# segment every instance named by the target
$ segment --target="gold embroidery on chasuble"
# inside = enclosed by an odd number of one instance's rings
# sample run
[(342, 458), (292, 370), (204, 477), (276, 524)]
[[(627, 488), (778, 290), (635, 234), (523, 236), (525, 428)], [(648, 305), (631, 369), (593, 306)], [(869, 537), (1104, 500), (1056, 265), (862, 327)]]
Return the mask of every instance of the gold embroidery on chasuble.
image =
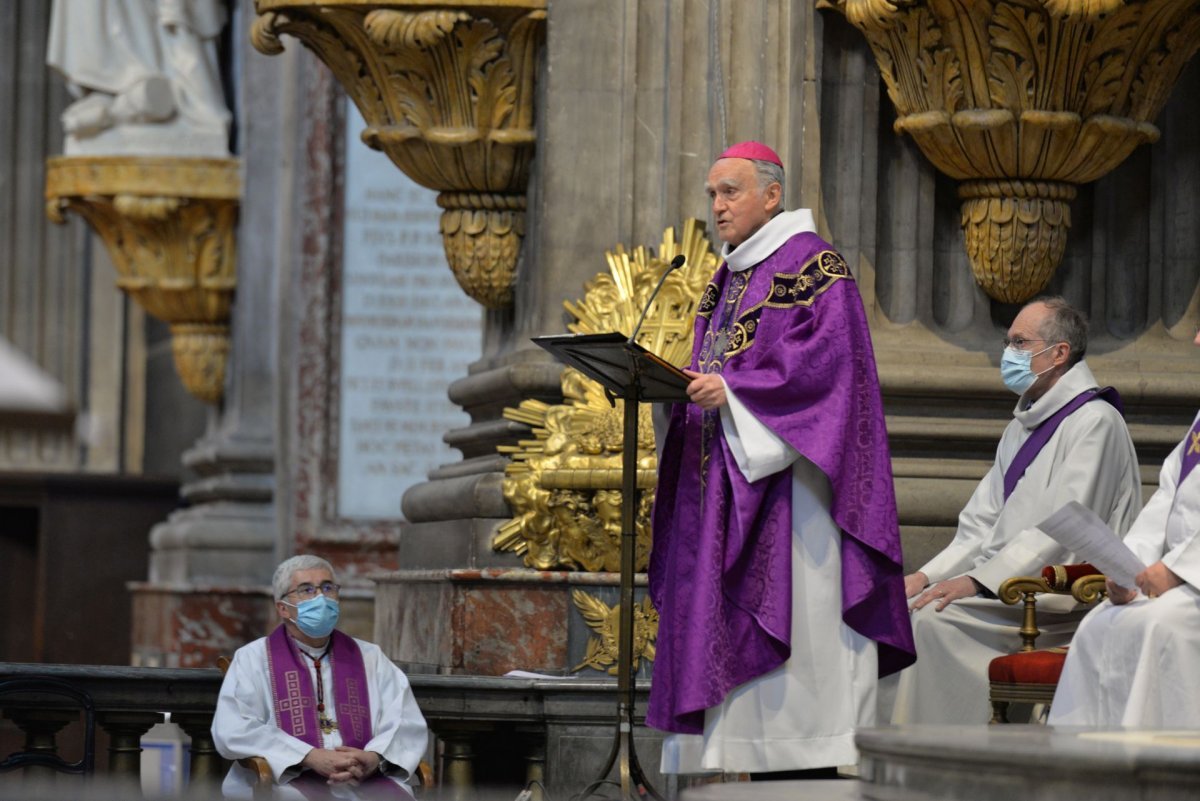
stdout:
[[(702, 373), (719, 373), (723, 370), (724, 356), (729, 338), (728, 323), (736, 317), (753, 269), (732, 273), (727, 283), (722, 304), (720, 291), (716, 285), (710, 283), (705, 291), (698, 311), (711, 321), (703, 337), (698, 360), (698, 371)], [(700, 445), (700, 496), (702, 500), (706, 490), (708, 468), (711, 458), (711, 442), (717, 434), (718, 409), (702, 411)], [(717, 312), (715, 325), (711, 323), (714, 311)]]
[(789, 309), (797, 306), (810, 308), (816, 299), (842, 278), (853, 280), (845, 260), (835, 251), (821, 251), (795, 273), (774, 273), (771, 287), (762, 301), (738, 316), (726, 349), (721, 358), (722, 364), (729, 358), (750, 348), (754, 344), (761, 317), (764, 309)]
[(1191, 438), (1191, 443), (1187, 453), (1189, 455), (1195, 453), (1200, 454), (1200, 432), (1193, 432), (1190, 434)]

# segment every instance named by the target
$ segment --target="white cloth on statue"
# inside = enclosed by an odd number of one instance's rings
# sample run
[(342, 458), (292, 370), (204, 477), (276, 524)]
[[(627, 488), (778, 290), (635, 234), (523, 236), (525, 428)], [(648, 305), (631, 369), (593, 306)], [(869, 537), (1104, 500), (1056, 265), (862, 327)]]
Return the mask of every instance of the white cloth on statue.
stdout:
[[(1119, 412), (1103, 399), (1088, 402), (1064, 419), (1026, 471), (1006, 503), (1003, 489), (1005, 471), (1034, 429), (1080, 393), (1098, 385), (1084, 361), (1072, 368), (1031, 407), (1022, 396), (1000, 441), (993, 466), (976, 489), (960, 515), (958, 529), (952, 543), (920, 569), (932, 583), (966, 574), (994, 594), (1005, 579), (1022, 575), (1038, 575), (1046, 564), (1080, 561), (1035, 526), (1069, 501), (1080, 501), (1120, 535), (1128, 529), (1141, 506), (1141, 488), (1136, 454), (1125, 423)], [(989, 719), (987, 667), (991, 659), (1018, 649), (1022, 610), (993, 599), (975, 597), (952, 602), (940, 613), (932, 602), (911, 615), (919, 660), (888, 683), (896, 691), (891, 723), (986, 723)], [(1043, 597), (1038, 603), (1039, 648), (1066, 645), (1085, 611), (1066, 596)]]
[(740, 470), (750, 482), (790, 468), (792, 473), (792, 598), (791, 657), (783, 665), (732, 690), (720, 706), (706, 710), (703, 735), (670, 734), (664, 740), (661, 765), (662, 773), (765, 772), (856, 764), (854, 729), (873, 725), (878, 668), (876, 644), (847, 626), (841, 619), (841, 533), (830, 516), (832, 489), (824, 473), (761, 423), (726, 389), (727, 403), (721, 410), (723, 432)]
[[(227, 157), (230, 116), (220, 78), (216, 39), (226, 21), (226, 6), (218, 0), (54, 0), (47, 43), (47, 64), (65, 76), (72, 94), (80, 99), (64, 112), (63, 121), (67, 134), (64, 146), (67, 155), (113, 155), (117, 154)], [(152, 85), (158, 88), (141, 97), (137, 90)]]
[(1193, 469), (1180, 485), (1178, 479), (1184, 452), (1193, 445), (1187, 435), (1163, 463), (1158, 488), (1124, 541), (1147, 566), (1160, 560), (1186, 583), (1151, 599), (1140, 595), (1126, 605), (1114, 605), (1106, 599), (1085, 618), (1072, 642), (1048, 720), (1055, 725), (1123, 726), (1141, 728), (1200, 728), (1200, 544), (1200, 469)]
[[(261, 638), (237, 650), (222, 685), (212, 726), (215, 748), (224, 758), (233, 760), (257, 755), (266, 759), (276, 780), (275, 799), (304, 799), (302, 793), (286, 784), (301, 773), (299, 764), (313, 747), (279, 728), (274, 712), (267, 638)], [(389, 660), (375, 644), (354, 639), (362, 653), (370, 700), (372, 735), (364, 750), (377, 752), (386, 761), (387, 775), (404, 789), (427, 748), (428, 730), (405, 674)], [(226, 798), (252, 798), (254, 773), (234, 762), (221, 787)], [(322, 661), (322, 680), (326, 696), (331, 699), (334, 687), (331, 658)], [(332, 749), (343, 743), (338, 730), (322, 735), (323, 748)], [(330, 788), (337, 796), (349, 799), (356, 798), (354, 786), (345, 784)], [(325, 649), (314, 649), (296, 641), (298, 648), (315, 657)], [(308, 668), (315, 693), (316, 673), (311, 660), (302, 658)], [(335, 703), (326, 703), (327, 717), (336, 721)]]

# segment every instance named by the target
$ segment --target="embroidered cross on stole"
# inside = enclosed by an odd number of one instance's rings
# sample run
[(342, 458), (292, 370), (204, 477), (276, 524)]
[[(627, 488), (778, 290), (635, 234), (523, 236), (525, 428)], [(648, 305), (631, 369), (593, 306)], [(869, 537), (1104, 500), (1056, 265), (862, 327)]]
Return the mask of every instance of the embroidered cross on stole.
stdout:
[(1186, 445), (1181, 462), (1181, 469), (1178, 482), (1180, 485), (1200, 460), (1200, 419), (1199, 417), (1190, 430), (1185, 440)]

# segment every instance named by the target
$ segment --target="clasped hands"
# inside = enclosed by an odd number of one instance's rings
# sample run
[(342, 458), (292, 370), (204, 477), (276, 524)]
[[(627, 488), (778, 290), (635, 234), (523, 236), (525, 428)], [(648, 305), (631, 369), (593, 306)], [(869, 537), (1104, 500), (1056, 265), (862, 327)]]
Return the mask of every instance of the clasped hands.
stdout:
[(329, 785), (346, 783), (356, 785), (373, 774), (379, 769), (381, 758), (377, 753), (346, 746), (339, 746), (335, 749), (314, 748), (302, 759), (302, 764), (327, 778)]
[(719, 375), (714, 373), (699, 373), (685, 368), (682, 372), (691, 380), (686, 389), (690, 401), (699, 405), (702, 409), (709, 410), (716, 409), (726, 404), (725, 384)]
[(1154, 598), (1183, 583), (1181, 579), (1160, 560), (1135, 576), (1136, 590), (1123, 587), (1110, 579), (1106, 580), (1106, 587), (1110, 601), (1115, 605), (1127, 604), (1135, 598), (1139, 590), (1148, 598)]

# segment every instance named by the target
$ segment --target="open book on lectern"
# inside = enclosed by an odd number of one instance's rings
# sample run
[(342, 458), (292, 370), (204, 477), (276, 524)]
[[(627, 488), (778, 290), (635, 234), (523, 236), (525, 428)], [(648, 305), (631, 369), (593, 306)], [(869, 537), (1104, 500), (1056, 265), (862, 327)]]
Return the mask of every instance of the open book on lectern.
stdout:
[(691, 380), (678, 368), (618, 332), (597, 334), (571, 334), (534, 337), (532, 341), (552, 354), (560, 361), (578, 370), (599, 383), (616, 397), (627, 397), (631, 386), (636, 382), (638, 400), (644, 402), (688, 402), (686, 388)]

